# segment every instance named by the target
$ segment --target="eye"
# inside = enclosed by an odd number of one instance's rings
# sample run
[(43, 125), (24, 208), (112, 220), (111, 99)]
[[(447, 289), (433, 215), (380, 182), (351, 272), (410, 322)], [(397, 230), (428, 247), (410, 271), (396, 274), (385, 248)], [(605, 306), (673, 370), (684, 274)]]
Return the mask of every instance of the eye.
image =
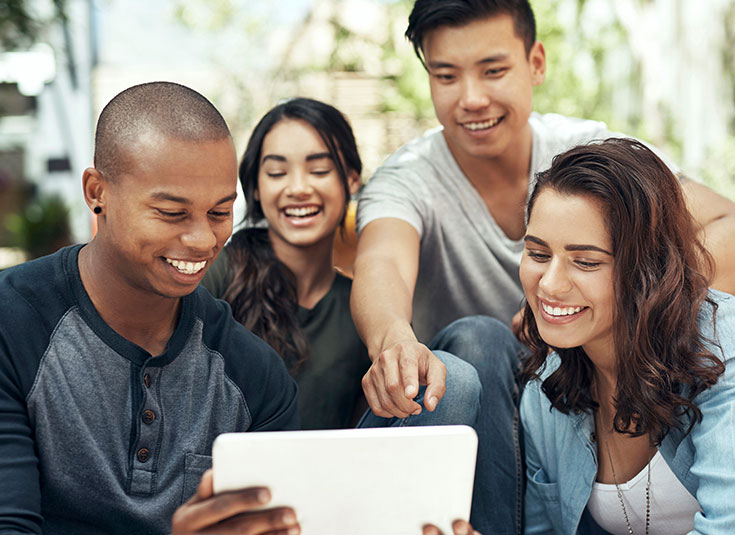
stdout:
[(229, 211), (213, 210), (209, 212), (209, 214), (217, 218), (225, 218), (229, 217), (231, 212)]
[(452, 82), (455, 78), (456, 77), (452, 74), (441, 73), (437, 73), (433, 75), (439, 82), (446, 83)]
[(545, 262), (550, 259), (551, 255), (537, 251), (533, 250), (528, 250), (527, 248), (526, 252), (527, 256), (537, 262)]
[(498, 77), (502, 75), (507, 71), (507, 67), (502, 67), (498, 68), (494, 68), (488, 69), (485, 71), (485, 75), (489, 77)]
[(599, 262), (580, 260), (575, 260), (576, 264), (584, 269), (593, 269), (598, 267), (603, 263)]
[(312, 174), (318, 176), (325, 176), (331, 173), (333, 169), (318, 169), (310, 171)]
[(282, 177), (286, 175), (286, 173), (282, 171), (266, 171), (266, 175), (271, 178), (278, 178)]
[(165, 217), (170, 218), (174, 218), (183, 216), (186, 213), (183, 211), (171, 211), (159, 209), (156, 209), (158, 213)]

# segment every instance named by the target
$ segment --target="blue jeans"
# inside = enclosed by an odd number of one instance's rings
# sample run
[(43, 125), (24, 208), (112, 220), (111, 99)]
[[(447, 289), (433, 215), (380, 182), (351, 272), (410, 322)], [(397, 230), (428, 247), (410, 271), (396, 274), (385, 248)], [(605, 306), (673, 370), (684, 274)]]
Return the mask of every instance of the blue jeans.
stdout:
[[(519, 436), (518, 402), (520, 397), (517, 378), (521, 355), (527, 351), (504, 324), (488, 316), (469, 316), (455, 321), (440, 331), (427, 347), (447, 366), (446, 392), (434, 412), (424, 411), (419, 415), (412, 415), (404, 419), (378, 417), (368, 410), (358, 423), (358, 427), (371, 427), (466, 424), (475, 428), (479, 438), (471, 516), (470, 520), (475, 530), (486, 535), (504, 534), (517, 535), (521, 533), (523, 480), (523, 468)], [(416, 401), (423, 402), (423, 387)]]

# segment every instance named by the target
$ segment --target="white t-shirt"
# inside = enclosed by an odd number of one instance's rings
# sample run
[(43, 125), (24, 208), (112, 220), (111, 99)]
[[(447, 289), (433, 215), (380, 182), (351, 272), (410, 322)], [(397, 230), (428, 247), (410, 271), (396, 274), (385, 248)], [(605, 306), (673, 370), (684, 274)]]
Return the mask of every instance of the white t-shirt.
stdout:
[[(676, 535), (690, 533), (694, 528), (694, 514), (702, 509), (696, 499), (677, 478), (668, 465), (660, 452), (656, 452), (650, 463), (650, 535)], [(599, 526), (611, 534), (627, 535), (629, 531), (615, 485), (595, 482), (587, 506), (591, 515)], [(619, 484), (629, 522), (634, 533), (645, 533), (646, 519), (646, 488), (648, 477), (648, 466), (629, 481)]]
[[(436, 128), (403, 146), (378, 169), (360, 194), (357, 215), (358, 233), (373, 220), (384, 218), (398, 218), (412, 225), (420, 236), (419, 268), (414, 296), (412, 325), (419, 340), (427, 344), (437, 332), (455, 319), (474, 314), (490, 315), (508, 324), (513, 316), (521, 307), (523, 295), (518, 272), (524, 241), (509, 239), (497, 224), (477, 191), (459, 168), (444, 139), (441, 128)], [(610, 132), (603, 122), (583, 120), (552, 114), (533, 113), (529, 119), (533, 137), (529, 184), (533, 183), (534, 174), (550, 167), (553, 157), (577, 145), (600, 139), (621, 135)]]

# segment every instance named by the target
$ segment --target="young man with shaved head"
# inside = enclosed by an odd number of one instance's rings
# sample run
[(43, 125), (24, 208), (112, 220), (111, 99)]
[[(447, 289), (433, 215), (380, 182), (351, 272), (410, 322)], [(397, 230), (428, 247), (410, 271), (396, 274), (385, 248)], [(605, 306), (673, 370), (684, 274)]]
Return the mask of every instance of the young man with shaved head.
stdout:
[(293, 429), (297, 427), (296, 388), (279, 355), (233, 320), (228, 306), (197, 285), (231, 233), (237, 174), (236, 156), (229, 130), (217, 110), (202, 95), (177, 84), (159, 82), (131, 87), (118, 95), (103, 109), (96, 131), (94, 167), (84, 171), (83, 190), (86, 202), (97, 218), (98, 232), (89, 244), (69, 248), (0, 273), (0, 466), (0, 533), (88, 534), (197, 532), (214, 526), (221, 532), (274, 533), (299, 528), (293, 511), (284, 507), (252, 512), (269, 500), (266, 488), (213, 496), (209, 468), (212, 442), (221, 432)]
[[(401, 415), (412, 409), (416, 385), (428, 383), (425, 396), (444, 389), (436, 369), (443, 367), (431, 351), (441, 349), (470, 361), (477, 368), (483, 387), (483, 413), (488, 436), (479, 436), (478, 473), (475, 489), (490, 485), (494, 500), (473, 503), (473, 514), (479, 510), (498, 521), (492, 526), (474, 524), (479, 531), (489, 533), (517, 533), (520, 528), (521, 483), (514, 376), (520, 347), (505, 326), (516, 325), (523, 295), (518, 273), (525, 231), (524, 206), (535, 174), (547, 168), (554, 156), (578, 144), (614, 135), (602, 123), (532, 112), (532, 89), (544, 81), (546, 64), (544, 47), (536, 38), (534, 15), (527, 0), (416, 0), (406, 34), (428, 72), (433, 104), (441, 127), (399, 149), (376, 172), (361, 193), (357, 217), (359, 238), (352, 295), (352, 317), (374, 363), (363, 381), (371, 409), (382, 415)], [(735, 292), (735, 205), (695, 181), (681, 179), (692, 212), (718, 265), (713, 287)]]

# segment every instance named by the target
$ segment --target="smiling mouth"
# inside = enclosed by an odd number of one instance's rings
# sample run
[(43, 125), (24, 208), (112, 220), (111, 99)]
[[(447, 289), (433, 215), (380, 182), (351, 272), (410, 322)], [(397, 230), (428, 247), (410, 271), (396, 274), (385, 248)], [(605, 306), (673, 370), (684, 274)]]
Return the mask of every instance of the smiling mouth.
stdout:
[(491, 119), (486, 121), (480, 122), (471, 122), (461, 123), (461, 126), (471, 131), (477, 131), (490, 129), (500, 123), (503, 117), (497, 117), (499, 118)]
[(282, 210), (287, 217), (294, 218), (304, 218), (312, 216), (317, 214), (322, 210), (316, 206), (309, 206), (305, 207), (288, 207)]
[(166, 262), (173, 266), (178, 271), (183, 274), (191, 275), (195, 274), (199, 272), (205, 267), (207, 263), (206, 261), (194, 262), (165, 258)]
[(541, 306), (548, 315), (556, 317), (571, 316), (579, 313), (588, 307), (575, 306), (573, 307), (553, 307), (544, 303), (541, 303)]

